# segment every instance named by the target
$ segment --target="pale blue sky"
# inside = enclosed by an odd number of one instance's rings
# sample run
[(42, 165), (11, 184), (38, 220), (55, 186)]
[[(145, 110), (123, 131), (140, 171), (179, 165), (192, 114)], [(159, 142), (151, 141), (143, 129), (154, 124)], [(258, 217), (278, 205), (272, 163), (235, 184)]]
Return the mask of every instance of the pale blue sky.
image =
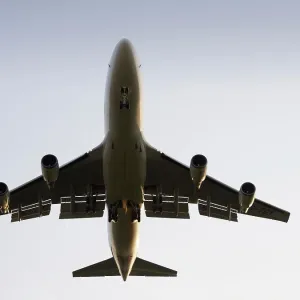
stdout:
[(0, 1), (0, 68), (1, 134), (0, 179), (13, 188), (40, 174), (40, 158), (48, 152), (55, 154), (62, 165), (103, 141), (103, 96), (108, 63), (115, 44), (124, 36), (133, 42), (141, 63), (144, 82), (144, 130), (147, 140), (156, 147), (188, 165), (192, 155), (202, 153), (208, 157), (210, 175), (236, 188), (248, 179), (256, 185), (258, 198), (290, 211), (291, 217), (288, 224), (241, 216), (236, 224), (199, 216), (196, 207), (190, 207), (192, 220), (156, 220), (143, 218), (139, 257), (178, 270), (178, 278), (165, 279), (153, 278), (131, 278), (125, 283), (119, 278), (72, 279), (72, 271), (110, 257), (106, 229), (106, 219), (58, 221), (59, 208), (54, 206), (50, 217), (11, 225), (9, 216), (0, 219), (1, 237), (0, 255), (2, 262), (0, 267), (1, 299), (49, 300), (72, 299), (149, 299), (181, 299), (187, 296), (191, 299), (234, 300), (273, 299), (300, 299), (298, 281), (300, 273), (299, 215), (300, 205), (299, 199), (300, 151), (299, 137), (300, 83), (300, 4), (296, 1), (95, 1)]

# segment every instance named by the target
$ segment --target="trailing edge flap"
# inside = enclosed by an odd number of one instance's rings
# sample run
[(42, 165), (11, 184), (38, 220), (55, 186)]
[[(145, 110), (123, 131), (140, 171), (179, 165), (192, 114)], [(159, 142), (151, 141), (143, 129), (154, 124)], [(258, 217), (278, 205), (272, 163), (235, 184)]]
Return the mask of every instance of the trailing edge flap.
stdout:
[[(120, 276), (120, 274), (116, 264), (114, 258), (111, 258), (106, 260), (89, 266), (75, 271), (73, 273), (73, 277), (95, 277), (116, 276)], [(154, 276), (161, 277), (177, 277), (177, 271), (161, 266), (139, 258), (136, 258), (134, 265), (129, 276), (143, 276), (156, 277)]]

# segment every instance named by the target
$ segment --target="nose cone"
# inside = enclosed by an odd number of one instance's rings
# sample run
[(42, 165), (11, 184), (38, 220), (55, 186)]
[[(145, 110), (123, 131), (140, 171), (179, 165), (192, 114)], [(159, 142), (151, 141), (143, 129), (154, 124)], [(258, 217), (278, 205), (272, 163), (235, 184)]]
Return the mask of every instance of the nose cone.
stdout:
[(121, 39), (117, 44), (116, 47), (116, 51), (121, 52), (127, 51), (128, 52), (133, 51), (133, 46), (131, 42), (126, 38)]
[(110, 64), (111, 65), (122, 65), (122, 67), (127, 67), (128, 65), (132, 65), (136, 68), (136, 57), (134, 48), (132, 44), (128, 39), (124, 38), (119, 41), (115, 47)]
[(125, 282), (130, 273), (133, 265), (134, 261), (132, 257), (133, 256), (119, 256), (118, 259), (117, 263), (119, 268), (120, 274)]

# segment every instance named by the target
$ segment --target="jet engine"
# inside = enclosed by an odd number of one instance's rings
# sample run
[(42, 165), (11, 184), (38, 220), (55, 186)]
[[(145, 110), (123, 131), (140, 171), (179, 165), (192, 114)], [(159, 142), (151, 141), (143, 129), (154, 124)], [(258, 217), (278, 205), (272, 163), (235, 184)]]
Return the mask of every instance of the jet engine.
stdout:
[(58, 178), (59, 172), (59, 166), (57, 158), (53, 155), (52, 154), (48, 154), (44, 156), (41, 161), (41, 165), (43, 177), (49, 188), (55, 187), (54, 186), (54, 185)]
[(8, 188), (6, 184), (2, 182), (0, 182), (0, 214), (5, 214), (9, 212), (9, 206), (10, 194)]
[(242, 184), (239, 193), (239, 197), (240, 211), (244, 213), (247, 213), (249, 209), (253, 204), (255, 199), (255, 195), (256, 187), (250, 182), (246, 182)]
[(205, 180), (206, 176), (207, 166), (207, 160), (205, 156), (203, 155), (198, 154), (194, 156), (193, 156), (191, 160), (190, 167), (190, 172), (192, 180), (197, 189), (199, 189), (201, 185), (201, 183)]

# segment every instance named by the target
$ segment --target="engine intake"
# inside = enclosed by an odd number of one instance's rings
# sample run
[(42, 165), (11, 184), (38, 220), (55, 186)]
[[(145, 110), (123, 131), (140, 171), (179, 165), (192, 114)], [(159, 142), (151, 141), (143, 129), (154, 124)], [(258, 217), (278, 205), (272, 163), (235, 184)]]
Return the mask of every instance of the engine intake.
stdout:
[(199, 189), (201, 185), (201, 183), (205, 180), (206, 176), (207, 166), (207, 158), (203, 155), (198, 154), (194, 156), (193, 156), (191, 160), (190, 167), (190, 172), (192, 180), (197, 189)]
[(43, 177), (47, 184), (49, 188), (55, 187), (54, 186), (54, 185), (58, 178), (59, 172), (59, 166), (57, 158), (53, 155), (52, 154), (48, 154), (44, 156), (41, 161), (41, 165)]
[(244, 213), (247, 213), (250, 207), (253, 205), (255, 198), (256, 187), (250, 182), (246, 182), (242, 184), (239, 193), (239, 197), (240, 211)]
[(9, 212), (10, 194), (8, 188), (6, 184), (2, 182), (0, 182), (0, 214), (5, 214)]

